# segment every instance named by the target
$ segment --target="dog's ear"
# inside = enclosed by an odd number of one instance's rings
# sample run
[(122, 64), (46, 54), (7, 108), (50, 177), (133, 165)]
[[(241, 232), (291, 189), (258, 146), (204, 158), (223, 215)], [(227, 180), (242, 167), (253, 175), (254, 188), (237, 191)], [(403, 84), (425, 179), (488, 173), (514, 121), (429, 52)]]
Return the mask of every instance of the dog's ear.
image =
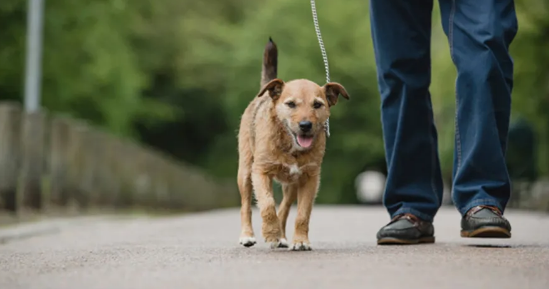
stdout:
[(329, 106), (332, 106), (336, 104), (339, 96), (340, 95), (347, 99), (351, 98), (350, 97), (348, 93), (344, 87), (340, 84), (335, 82), (329, 82), (323, 86), (324, 92), (328, 101)]
[(284, 87), (284, 83), (285, 82), (280, 79), (276, 78), (269, 82), (265, 85), (263, 87), (260, 91), (257, 96), (258, 97), (262, 96), (266, 91), (268, 91), (271, 98), (276, 99), (281, 95), (283, 87)]

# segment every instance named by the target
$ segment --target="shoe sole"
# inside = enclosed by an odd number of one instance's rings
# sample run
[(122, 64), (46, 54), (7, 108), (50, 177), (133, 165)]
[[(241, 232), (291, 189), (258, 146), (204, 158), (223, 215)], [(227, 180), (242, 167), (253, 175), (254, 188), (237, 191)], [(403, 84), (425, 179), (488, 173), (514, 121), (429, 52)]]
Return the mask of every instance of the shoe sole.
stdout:
[(403, 239), (393, 238), (387, 237), (389, 238), (383, 238), (378, 240), (377, 243), (379, 245), (408, 245), (419, 244), (434, 243), (435, 241), (435, 237), (425, 237), (417, 239), (410, 240), (408, 239)]
[(462, 230), (461, 233), (461, 237), (466, 238), (511, 238), (511, 234), (510, 231), (504, 228), (498, 227), (482, 227), (480, 228), (472, 231), (468, 231)]

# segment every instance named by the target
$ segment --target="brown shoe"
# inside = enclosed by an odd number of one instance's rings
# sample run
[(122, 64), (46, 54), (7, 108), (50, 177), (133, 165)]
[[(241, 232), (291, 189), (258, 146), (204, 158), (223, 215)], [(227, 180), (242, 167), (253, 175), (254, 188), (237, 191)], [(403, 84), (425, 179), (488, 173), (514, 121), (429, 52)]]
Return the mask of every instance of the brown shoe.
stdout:
[(434, 228), (431, 222), (426, 222), (411, 214), (402, 214), (396, 216), (385, 226), (380, 229), (377, 234), (377, 244), (381, 245), (392, 244), (398, 244), (403, 245), (408, 244), (431, 243), (435, 243)]
[(467, 238), (511, 238), (511, 226), (508, 220), (504, 218), (500, 210), (493, 206), (476, 206), (469, 210), (461, 220), (461, 236)]

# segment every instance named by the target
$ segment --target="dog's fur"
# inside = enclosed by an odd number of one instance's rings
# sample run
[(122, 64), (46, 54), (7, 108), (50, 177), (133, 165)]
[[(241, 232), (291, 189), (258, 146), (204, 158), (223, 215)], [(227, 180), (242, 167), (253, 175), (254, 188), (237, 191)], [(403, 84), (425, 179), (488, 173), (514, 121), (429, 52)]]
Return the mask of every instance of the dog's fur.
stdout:
[[(277, 78), (277, 46), (270, 38), (264, 52), (260, 91), (247, 107), (242, 116), (238, 137), (239, 163), (237, 180), (241, 196), (241, 227), (240, 244), (249, 248), (256, 243), (252, 227), (251, 212), (252, 190), (255, 194), (262, 219), (262, 234), (266, 242), (271, 243), (271, 248), (288, 247), (293, 250), (311, 250), (308, 236), (310, 215), (320, 182), (321, 165), (325, 153), (326, 137), (324, 124), (330, 115), (330, 107), (336, 104), (340, 94), (349, 100), (349, 95), (342, 85), (334, 82), (328, 83), (321, 87), (312, 81), (301, 79), (285, 82)], [(293, 240), (290, 246), (286, 239), (286, 222), (291, 205), (297, 199), (298, 203)], [(277, 213), (271, 184), (273, 179), (281, 183), (283, 190), (283, 199)], [(312, 122), (312, 129), (307, 133), (302, 132), (299, 123), (303, 121)]]

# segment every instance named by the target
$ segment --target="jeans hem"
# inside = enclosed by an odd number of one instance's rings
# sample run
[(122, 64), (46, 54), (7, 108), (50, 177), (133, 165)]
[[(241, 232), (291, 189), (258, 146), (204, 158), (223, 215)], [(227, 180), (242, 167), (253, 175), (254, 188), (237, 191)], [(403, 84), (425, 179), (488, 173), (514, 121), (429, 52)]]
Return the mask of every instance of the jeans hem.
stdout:
[(493, 206), (497, 207), (502, 213), (504, 210), (499, 202), (494, 199), (479, 199), (473, 201), (466, 205), (459, 208), (458, 209), (458, 210), (463, 217), (471, 208), (481, 205), (492, 206)]
[(422, 213), (414, 209), (410, 208), (401, 208), (391, 215), (391, 218), (393, 218), (398, 215), (401, 214), (408, 213), (413, 215), (419, 218), (424, 221), (431, 222), (433, 222), (434, 217), (427, 214)]

